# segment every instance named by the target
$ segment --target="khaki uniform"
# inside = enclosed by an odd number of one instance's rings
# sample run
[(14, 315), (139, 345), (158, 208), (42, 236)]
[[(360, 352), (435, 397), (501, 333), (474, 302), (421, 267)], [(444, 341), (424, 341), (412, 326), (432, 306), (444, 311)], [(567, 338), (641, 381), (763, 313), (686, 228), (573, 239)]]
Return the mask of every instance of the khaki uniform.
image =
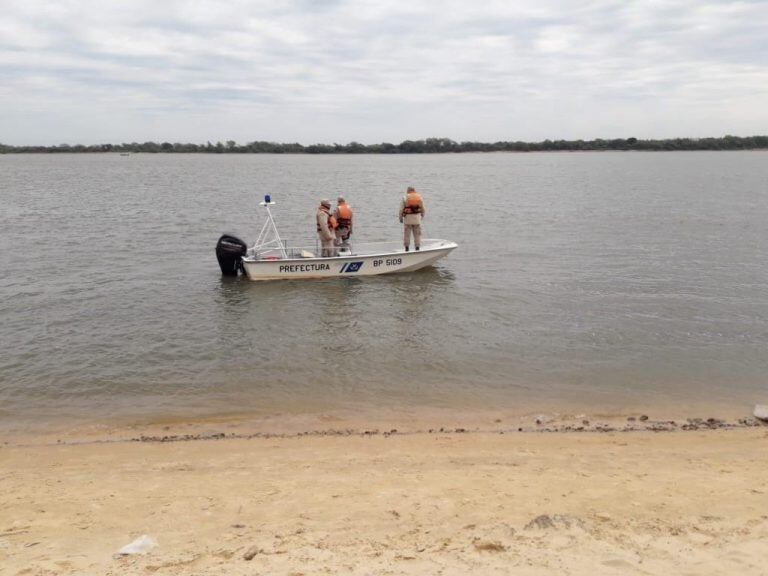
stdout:
[(406, 248), (410, 247), (410, 236), (413, 235), (414, 244), (417, 249), (420, 248), (421, 234), (421, 225), (422, 219), (425, 214), (425, 208), (422, 200), (418, 203), (422, 212), (415, 214), (405, 214), (404, 211), (407, 205), (407, 195), (402, 198), (400, 209), (399, 216), (404, 225), (404, 234), (403, 241)]
[(330, 257), (335, 255), (335, 237), (334, 232), (330, 227), (328, 223), (329, 213), (319, 208), (316, 215), (318, 234), (322, 250), (321, 257)]

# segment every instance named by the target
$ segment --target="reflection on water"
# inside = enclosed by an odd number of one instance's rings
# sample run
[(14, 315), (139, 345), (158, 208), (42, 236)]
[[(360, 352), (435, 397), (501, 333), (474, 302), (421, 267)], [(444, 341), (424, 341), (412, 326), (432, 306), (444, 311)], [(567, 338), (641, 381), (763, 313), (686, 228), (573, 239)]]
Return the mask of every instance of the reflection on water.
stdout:
[[(451, 271), (440, 267), (430, 267), (413, 273), (368, 277), (316, 280), (251, 282), (244, 277), (219, 279), (217, 306), (226, 335), (236, 334), (243, 342), (250, 342), (250, 349), (259, 351), (259, 366), (253, 366), (266, 376), (263, 361), (275, 354), (275, 361), (287, 356), (301, 354), (302, 361), (310, 365), (334, 365), (332, 381), (358, 378), (367, 372), (366, 366), (353, 366), (351, 361), (359, 357), (361, 363), (370, 364), (364, 357), (367, 351), (380, 347), (396, 348), (407, 346), (410, 354), (425, 351), (430, 343), (427, 317), (434, 317), (442, 291), (449, 290), (456, 277)], [(388, 378), (392, 376), (392, 369), (379, 375)], [(321, 374), (313, 379), (325, 380)], [(272, 352), (278, 346), (286, 347)], [(370, 376), (376, 376), (377, 368)]]
[[(687, 402), (696, 397), (737, 406), (764, 394), (768, 360), (768, 227), (768, 163), (764, 152), (661, 154), (508, 154), (401, 157), (364, 156), (352, 157), (134, 155), (130, 158), (82, 155), (0, 156), (0, 183), (4, 208), (0, 213), (0, 413), (5, 422), (96, 414), (133, 416), (159, 414), (198, 415), (238, 409), (258, 414), (343, 407), (476, 406), (535, 407), (559, 398), (580, 406)], [(405, 183), (416, 183), (428, 205), (425, 236), (456, 240), (460, 247), (435, 267), (409, 274), (333, 280), (260, 283), (221, 277), (213, 251), (217, 237), (228, 229), (253, 242), (260, 225), (257, 201), (268, 191), (278, 202), (274, 213), (285, 236), (298, 242), (315, 234), (314, 211), (319, 190), (345, 192), (356, 209), (356, 241), (397, 240), (402, 232), (395, 211)], [(52, 231), (30, 241), (29, 230)]]

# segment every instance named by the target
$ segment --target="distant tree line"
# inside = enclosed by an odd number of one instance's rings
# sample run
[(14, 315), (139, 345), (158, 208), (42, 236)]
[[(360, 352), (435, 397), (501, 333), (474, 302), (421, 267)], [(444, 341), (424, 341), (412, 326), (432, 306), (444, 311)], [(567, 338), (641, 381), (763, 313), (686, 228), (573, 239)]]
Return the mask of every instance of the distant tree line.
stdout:
[(459, 142), (446, 138), (430, 138), (422, 140), (406, 140), (398, 144), (386, 143), (365, 145), (357, 142), (345, 144), (319, 144), (279, 143), (263, 141), (256, 141), (241, 145), (232, 140), (207, 144), (156, 142), (86, 145), (28, 146), (13, 146), (0, 144), (0, 153), (216, 153), (220, 154), (239, 153), (306, 154), (386, 154), (489, 152), (589, 151), (624, 151), (633, 150), (646, 151), (703, 150), (745, 150), (768, 149), (768, 136), (756, 136), (742, 137), (728, 135), (718, 138), (685, 138), (641, 140), (633, 137), (624, 139), (562, 140), (545, 140), (541, 142), (501, 141), (491, 143), (477, 142)]

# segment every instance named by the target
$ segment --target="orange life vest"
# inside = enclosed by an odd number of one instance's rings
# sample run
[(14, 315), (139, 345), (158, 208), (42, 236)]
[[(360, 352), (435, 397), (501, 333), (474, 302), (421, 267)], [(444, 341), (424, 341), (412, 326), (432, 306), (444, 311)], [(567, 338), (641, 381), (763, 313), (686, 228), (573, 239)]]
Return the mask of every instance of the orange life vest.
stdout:
[[(336, 218), (330, 213), (329, 209), (321, 205), (320, 210), (326, 214), (328, 218), (327, 220), (328, 228), (331, 230), (335, 230), (338, 226)], [(321, 228), (319, 224), (317, 226), (317, 231), (320, 232)]]
[(338, 227), (344, 228), (348, 228), (351, 226), (353, 213), (351, 208), (348, 204), (344, 203), (340, 203), (337, 208), (337, 223)]
[(405, 205), (403, 212), (405, 214), (417, 214), (421, 213), (421, 204), (422, 200), (420, 195), (415, 192), (408, 192), (406, 196)]

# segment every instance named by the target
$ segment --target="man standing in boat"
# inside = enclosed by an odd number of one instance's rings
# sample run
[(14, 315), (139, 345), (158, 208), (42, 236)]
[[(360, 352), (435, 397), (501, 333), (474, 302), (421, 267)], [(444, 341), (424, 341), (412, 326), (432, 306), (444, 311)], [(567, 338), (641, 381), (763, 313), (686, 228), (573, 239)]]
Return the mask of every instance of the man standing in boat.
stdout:
[(341, 246), (346, 245), (352, 232), (353, 213), (351, 207), (347, 204), (342, 196), (337, 197), (337, 206), (334, 212), (337, 225), (335, 232), (336, 238), (336, 245)]
[(327, 198), (320, 201), (316, 216), (317, 226), (317, 231), (322, 249), (321, 253), (322, 257), (331, 257), (335, 255), (335, 238), (336, 218), (330, 213), (331, 203)]
[(410, 237), (412, 234), (414, 241), (415, 249), (420, 251), (421, 229), (421, 222), (425, 214), (425, 208), (421, 196), (417, 193), (413, 187), (408, 187), (406, 195), (402, 199), (400, 208), (399, 217), (400, 222), (404, 224), (404, 245), (405, 251), (409, 251), (410, 243)]

